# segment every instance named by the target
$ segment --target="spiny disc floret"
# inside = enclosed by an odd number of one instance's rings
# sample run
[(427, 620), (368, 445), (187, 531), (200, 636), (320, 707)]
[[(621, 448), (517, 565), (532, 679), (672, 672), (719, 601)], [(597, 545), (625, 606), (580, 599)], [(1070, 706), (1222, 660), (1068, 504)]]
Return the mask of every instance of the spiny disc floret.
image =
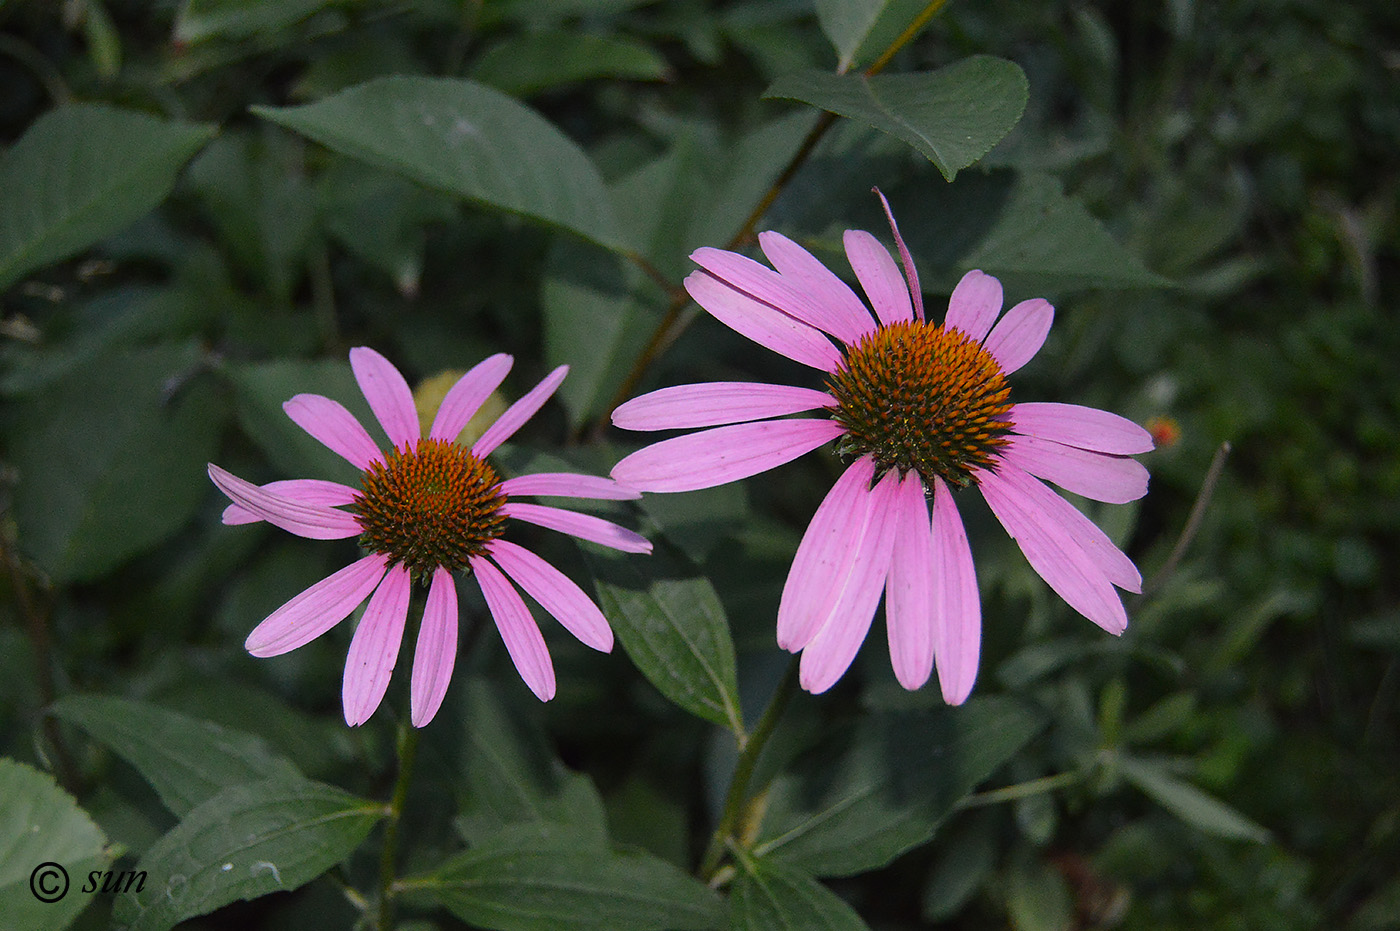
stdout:
[(364, 471), (361, 491), (351, 508), (358, 516), (363, 529), (358, 541), (362, 547), (404, 565), (415, 579), (426, 579), (438, 565), (453, 571), (467, 567), (469, 558), (484, 553), (486, 544), (501, 535), (505, 518), (498, 512), (507, 498), (497, 489), (500, 481), (492, 466), (463, 447), (442, 440), (420, 439), (414, 447), (396, 449)]
[(999, 365), (981, 344), (960, 331), (918, 320), (890, 324), (871, 332), (847, 350), (843, 366), (828, 377), (827, 388), (840, 404), (833, 417), (849, 430), (837, 449), (845, 456), (873, 455), (880, 472), (893, 468), (918, 471), (930, 488), (935, 475), (959, 487), (973, 481), (974, 470), (993, 468), (997, 451), (1006, 444), (1012, 425), (1008, 419), (1010, 388)]

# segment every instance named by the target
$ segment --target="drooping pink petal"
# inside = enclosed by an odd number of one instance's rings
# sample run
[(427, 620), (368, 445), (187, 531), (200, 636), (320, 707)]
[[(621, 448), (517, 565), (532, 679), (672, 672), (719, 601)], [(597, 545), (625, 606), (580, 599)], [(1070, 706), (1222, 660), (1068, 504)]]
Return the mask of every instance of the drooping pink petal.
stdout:
[(845, 282), (804, 248), (784, 235), (770, 230), (759, 234), (759, 241), (765, 255), (781, 275), (807, 290), (831, 312), (819, 327), (850, 346), (876, 327), (875, 318), (856, 294)]
[(913, 301), (915, 319), (925, 320), (921, 289), (915, 265), (906, 244), (901, 235), (889, 204), (883, 192), (875, 187), (875, 192), (880, 200), (892, 231), (903, 268), (911, 297)]
[(776, 633), (778, 646), (794, 653), (805, 647), (818, 630), (851, 567), (867, 522), (870, 488), (874, 473), (874, 461), (868, 456), (863, 456), (848, 466), (818, 507), (801, 540), (785, 583), (779, 605)]
[(1096, 500), (1111, 503), (1125, 503), (1142, 497), (1147, 491), (1149, 475), (1145, 467), (1132, 458), (1097, 453), (1031, 436), (1016, 436), (998, 453), (1002, 459), (1013, 463), (1035, 476), (1053, 482), (1068, 491)]
[(838, 307), (825, 303), (819, 296), (775, 271), (741, 254), (704, 246), (689, 257), (702, 268), (731, 287), (808, 325), (840, 338), (854, 330), (853, 323)]
[(935, 493), (932, 522), (933, 537), (934, 645), (941, 691), (945, 701), (952, 706), (964, 703), (973, 688), (979, 665), (981, 630), (980, 598), (972, 555), (961, 519), (949, 489), (941, 478), (935, 478)]
[(421, 430), (411, 390), (400, 372), (380, 353), (370, 347), (355, 347), (349, 353), (353, 373), (362, 392), (393, 446), (398, 449), (411, 448), (421, 438)]
[(826, 691), (845, 673), (868, 632), (888, 576), (897, 523), (899, 479), (897, 470), (891, 468), (868, 494), (868, 523), (846, 581), (820, 628), (803, 650), (799, 670), (799, 681), (803, 688), (816, 695)]
[(475, 556), (470, 559), (471, 567), (512, 661), (526, 684), (541, 701), (548, 701), (554, 696), (556, 687), (552, 662), (542, 635), (522, 598), (505, 576), (487, 558)]
[[(305, 504), (329, 507), (336, 507), (352, 503), (358, 494), (357, 489), (335, 482), (317, 479), (295, 479), (276, 481), (260, 486), (265, 490), (289, 500)], [(236, 504), (229, 504), (222, 513), (222, 522), (227, 525), (238, 525), (262, 521), (261, 517)]]
[(840, 351), (821, 331), (777, 310), (733, 288), (706, 272), (696, 271), (687, 276), (684, 282), (686, 290), (699, 305), (722, 323), (753, 341), (800, 363), (828, 372), (834, 371), (842, 359)]
[[(991, 509), (1041, 578), (1074, 609), (1110, 633), (1117, 635), (1126, 630), (1127, 618), (1120, 599), (1102, 570), (1085, 552), (1071, 534), (1046, 513), (1041, 511), (1014, 487), (1006, 482), (1002, 474), (988, 472), (980, 474), (979, 488)], [(1005, 467), (1003, 473), (1014, 467)]]
[(431, 439), (454, 442), (486, 400), (502, 383), (513, 365), (513, 357), (502, 352), (489, 357), (476, 365), (459, 379), (446, 394), (435, 416), (429, 435)]
[(1001, 319), (991, 331), (984, 345), (1005, 374), (1011, 374), (1028, 362), (1039, 351), (1053, 323), (1054, 307), (1042, 298), (1035, 298), (1015, 304)]
[(354, 515), (331, 507), (304, 503), (267, 490), (244, 480), (211, 463), (207, 471), (215, 484), (233, 501), (245, 510), (274, 525), (300, 536), (312, 539), (341, 539), (361, 534), (361, 527)]
[(612, 477), (626, 485), (645, 491), (664, 492), (686, 491), (716, 486), (761, 473), (790, 461), (843, 434), (846, 429), (834, 421), (824, 418), (769, 421), (718, 427), (662, 441), (643, 448), (624, 458), (612, 468)]
[(887, 636), (892, 665), (897, 679), (905, 689), (918, 689), (926, 682), (932, 672), (934, 657), (933, 633), (932, 544), (930, 518), (923, 484), (917, 472), (910, 471), (901, 482), (895, 508), (895, 537), (886, 589)]
[(340, 403), (320, 395), (298, 394), (283, 404), (283, 409), (294, 422), (314, 438), (361, 470), (368, 469), (371, 463), (382, 460), (382, 452), (360, 422)]
[(613, 633), (600, 609), (582, 589), (551, 564), (531, 551), (503, 539), (496, 539), (486, 546), (489, 554), (506, 574), (575, 637), (588, 646), (602, 652), (611, 652), (614, 640)]
[(1128, 419), (1107, 411), (1078, 405), (1049, 402), (1024, 402), (1013, 405), (1009, 414), (1016, 432), (1088, 450), (1115, 455), (1131, 455), (1152, 451), (1154, 445), (1150, 432)]
[(507, 501), (498, 512), (504, 516), (525, 521), (625, 552), (636, 553), (651, 553), (652, 545), (645, 537), (609, 521), (590, 515), (548, 506), (512, 501)]
[(416, 643), (410, 685), (410, 701), (411, 723), (416, 727), (423, 727), (433, 719), (443, 702), (454, 668), (458, 644), (458, 606), (456, 586), (451, 573), (442, 566), (434, 570)]
[(835, 399), (826, 392), (794, 386), (741, 382), (713, 382), (664, 388), (632, 399), (618, 407), (612, 414), (612, 423), (622, 429), (639, 431), (685, 429), (746, 422), (808, 411), (836, 405)]
[(861, 230), (846, 230), (843, 240), (848, 259), (879, 320), (885, 325), (913, 319), (914, 315), (907, 283), (888, 251), (873, 235)]
[(1072, 536), (1080, 547), (1101, 570), (1111, 583), (1127, 591), (1141, 593), (1142, 578), (1133, 562), (1107, 538), (1107, 534), (1072, 504), (1040, 481), (1014, 464), (1003, 462), (997, 468), (1003, 483), (1015, 489), (1018, 495)]
[(483, 459), (518, 431), (548, 400), (561, 384), (569, 369), (568, 365), (561, 365), (554, 370), (537, 385), (509, 407), (482, 435), (472, 447), (472, 454)]
[(999, 280), (978, 270), (971, 270), (963, 276), (951, 295), (945, 322), (946, 328), (959, 330), (978, 343), (986, 337), (1000, 312), (1003, 300), (1003, 290)]
[(569, 497), (599, 500), (631, 500), (641, 497), (641, 492), (609, 478), (575, 473), (535, 473), (507, 479), (498, 486), (500, 491), (510, 497), (525, 495), (535, 495)]
[(329, 630), (350, 614), (376, 587), (385, 574), (388, 558), (376, 553), (366, 556), (306, 589), (280, 607), (254, 628), (245, 641), (245, 648), (254, 656), (265, 658), (283, 654), (304, 645)]
[(342, 697), (345, 718), (348, 725), (357, 726), (367, 721), (382, 701), (398, 656), (406, 621), (411, 585), (409, 573), (401, 563), (391, 566), (372, 596), (352, 639), (345, 666)]

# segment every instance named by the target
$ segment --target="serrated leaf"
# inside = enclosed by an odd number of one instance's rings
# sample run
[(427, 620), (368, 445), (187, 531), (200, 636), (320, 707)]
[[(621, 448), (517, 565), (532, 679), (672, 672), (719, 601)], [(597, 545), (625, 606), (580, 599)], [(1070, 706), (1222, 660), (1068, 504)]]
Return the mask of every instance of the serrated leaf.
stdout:
[(183, 816), (199, 804), (227, 787), (278, 777), (295, 777), (299, 775), (291, 762), (274, 754), (261, 738), (183, 715), (145, 702), (99, 695), (72, 695), (59, 700), (49, 709), (52, 714), (85, 730), (90, 736), (112, 749), (141, 773), (173, 814)]
[(143, 890), (117, 896), (113, 918), (131, 931), (165, 931), (183, 920), (207, 913), (237, 900), (250, 900), (270, 893), (296, 889), (325, 872), (353, 852), (385, 812), (384, 804), (360, 799), (331, 786), (303, 779), (273, 779), (226, 788), (193, 808), (175, 828), (151, 845), (137, 865), (149, 875)]
[[(90, 870), (103, 870), (112, 862), (105, 836), (71, 796), (58, 787), (51, 776), (8, 758), (0, 758), (0, 845), (0, 902), (4, 902), (4, 926), (9, 931), (63, 931), (94, 898), (78, 892)], [(55, 864), (61, 869), (41, 868), (45, 864)]]
[(543, 90), (595, 78), (650, 81), (663, 79), (668, 71), (666, 61), (651, 47), (634, 39), (564, 30), (549, 30), (510, 36), (482, 53), (472, 66), (471, 77), (506, 93), (524, 96)]
[(915, 713), (890, 713), (871, 716), (856, 724), (839, 755), (829, 746), (820, 754), (824, 764), (798, 777), (783, 777), (775, 783), (757, 850), (818, 876), (845, 876), (881, 867), (903, 852), (929, 841), (938, 825), (968, 793), (1017, 752), (1042, 728), (1039, 719), (1010, 699), (975, 698), (962, 707)]
[(850, 906), (811, 876), (777, 860), (756, 858), (740, 853), (738, 874), (732, 888), (730, 931), (868, 931), (868, 926)]
[(211, 383), (198, 375), (204, 356), (195, 342), (107, 353), (32, 397), (10, 406), (18, 426), (11, 434), (10, 460), (20, 475), (13, 502), (22, 545), (58, 581), (92, 580), (165, 539), (189, 521), (209, 491), (204, 465), (213, 454), (226, 417), (225, 405)]
[(601, 177), (593, 163), (577, 145), (538, 113), (496, 90), (472, 81), (399, 76), (373, 80), (308, 105), (286, 108), (254, 107), (251, 112), (306, 136), (335, 151), (407, 177), (423, 185), (563, 228), (610, 249), (625, 249)]
[(405, 891), (426, 893), (466, 923), (498, 931), (651, 931), (715, 928), (723, 921), (723, 903), (713, 891), (658, 858), (637, 851), (615, 852), (553, 844), (532, 833), (520, 835), (509, 833), (452, 858), (429, 875), (403, 880), (400, 884)]
[(951, 181), (959, 170), (976, 162), (1013, 128), (1023, 113), (1028, 97), (1028, 83), (1019, 65), (993, 56), (974, 56), (932, 72), (867, 77), (859, 74), (835, 74), (814, 69), (780, 77), (763, 96), (794, 99), (860, 122), (907, 142), (935, 164), (946, 179)]
[(1121, 757), (1117, 761), (1117, 766), (1123, 777), (1159, 804), (1185, 822), (1209, 834), (1233, 840), (1246, 840), (1265, 844), (1270, 838), (1270, 832), (1229, 806), (1168, 772), (1165, 768), (1151, 761), (1137, 758)]
[(78, 253), (140, 218), (167, 197), (183, 164), (216, 132), (212, 126), (164, 121), (148, 115), (95, 104), (69, 104), (43, 114), (0, 159), (0, 292), (36, 269)]
[(647, 679), (671, 701), (693, 714), (742, 735), (743, 728), (737, 688), (735, 654), (726, 616), (712, 584), (670, 553), (665, 546), (659, 546), (645, 562), (588, 553), (601, 606), (628, 655)]

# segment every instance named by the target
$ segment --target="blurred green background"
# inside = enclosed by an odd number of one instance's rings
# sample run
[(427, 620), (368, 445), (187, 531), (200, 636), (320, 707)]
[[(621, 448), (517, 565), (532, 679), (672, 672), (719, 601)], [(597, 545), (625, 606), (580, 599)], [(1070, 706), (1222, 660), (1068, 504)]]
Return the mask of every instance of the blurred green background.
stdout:
[[(1150, 425), (1160, 440), (1147, 499), (1102, 515), (1157, 589), (1129, 607), (1133, 627), (1120, 649), (1054, 604), (997, 536), (972, 527), (988, 606), (980, 692), (1026, 696), (1048, 711), (1050, 728), (1002, 774), (1001, 785), (1077, 772), (1058, 792), (967, 808), (923, 851), (834, 886), (874, 927), (1400, 929), (1400, 277), (1400, 4), (1293, 0), (952, 3), (891, 64), (891, 72), (922, 70), (982, 52), (1016, 61), (1029, 77), (1029, 107), (1013, 134), (950, 185), (909, 151), (834, 132), (778, 200), (761, 229), (881, 228), (869, 185), (886, 185), (936, 308), (973, 244), (982, 243), (990, 212), (1013, 195), (1088, 213), (1121, 247), (1068, 239), (1004, 262), (1009, 296), (1049, 295), (1060, 310), (1055, 332), (1017, 390), (1116, 410)], [(735, 138), (799, 107), (759, 97), (777, 75), (834, 62), (810, 3), (599, 0), (556, 2), (169, 2), (0, 0), (0, 144), (9, 145), (59, 101), (98, 101), (213, 127), (161, 206), (78, 258), (47, 267), (0, 292), (0, 544), (0, 736), (6, 754), (53, 765), (110, 834), (137, 850), (161, 829), (137, 781), (72, 733), (62, 760), (48, 752), (39, 710), (57, 695), (93, 691), (140, 697), (264, 734), (311, 772), (371, 793), (384, 785), (361, 761), (387, 757), (387, 730), (346, 731), (338, 715), (340, 648), (304, 649), (273, 665), (242, 653), (245, 632), (283, 599), (339, 564), (333, 547), (224, 529), (202, 466), (212, 459), (247, 477), (333, 476), (336, 465), (281, 417), (280, 401), (304, 390), (357, 399), (343, 356), (348, 346), (374, 344), (417, 380), (503, 350), (517, 355), (516, 392), (579, 344), (558, 307), (579, 275), (605, 263), (576, 242), (342, 158), (249, 113), (249, 106), (297, 104), (386, 73), (468, 76), (523, 99), (584, 147), (619, 191), (646, 169), (669, 174), (694, 202), (718, 190)], [(537, 714), (565, 758), (600, 782), (616, 832), (684, 862), (705, 824), (706, 729), (663, 706), (617, 654), (599, 662), (562, 646), (560, 700)], [(706, 500), (710, 534), (687, 553), (706, 566), (734, 619), (742, 669), (771, 676), (774, 590), (827, 475), (818, 462)], [(622, 361), (588, 359), (530, 439), (602, 472), (620, 448), (589, 441), (591, 425), (665, 304), (637, 275), (617, 301), (631, 335), (611, 347)], [(642, 387), (771, 366), (717, 327), (693, 326), (652, 371)], [(1117, 766), (1118, 749), (1158, 762), (1243, 817), (1229, 818)], [(874, 636), (857, 662), (878, 704), (887, 660)], [(1199, 530), (1176, 558), (1170, 555), (1206, 485)], [(674, 283), (685, 266), (681, 241), (655, 261)], [(1206, 475), (1223, 442), (1232, 449), (1214, 483)], [(230, 928), (249, 916), (234, 909), (205, 923)]]

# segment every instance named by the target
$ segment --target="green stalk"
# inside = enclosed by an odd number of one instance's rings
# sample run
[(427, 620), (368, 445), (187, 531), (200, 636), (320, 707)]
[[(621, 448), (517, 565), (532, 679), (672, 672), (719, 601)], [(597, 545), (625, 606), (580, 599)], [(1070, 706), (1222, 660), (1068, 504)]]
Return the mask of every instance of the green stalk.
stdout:
[(379, 931), (391, 931), (394, 925), (393, 912), (393, 901), (398, 853), (399, 828), (403, 809), (409, 786), (419, 738), (419, 730), (407, 722), (400, 725), (397, 742), (398, 774), (389, 804), (381, 851), (378, 909), (376, 926)]

